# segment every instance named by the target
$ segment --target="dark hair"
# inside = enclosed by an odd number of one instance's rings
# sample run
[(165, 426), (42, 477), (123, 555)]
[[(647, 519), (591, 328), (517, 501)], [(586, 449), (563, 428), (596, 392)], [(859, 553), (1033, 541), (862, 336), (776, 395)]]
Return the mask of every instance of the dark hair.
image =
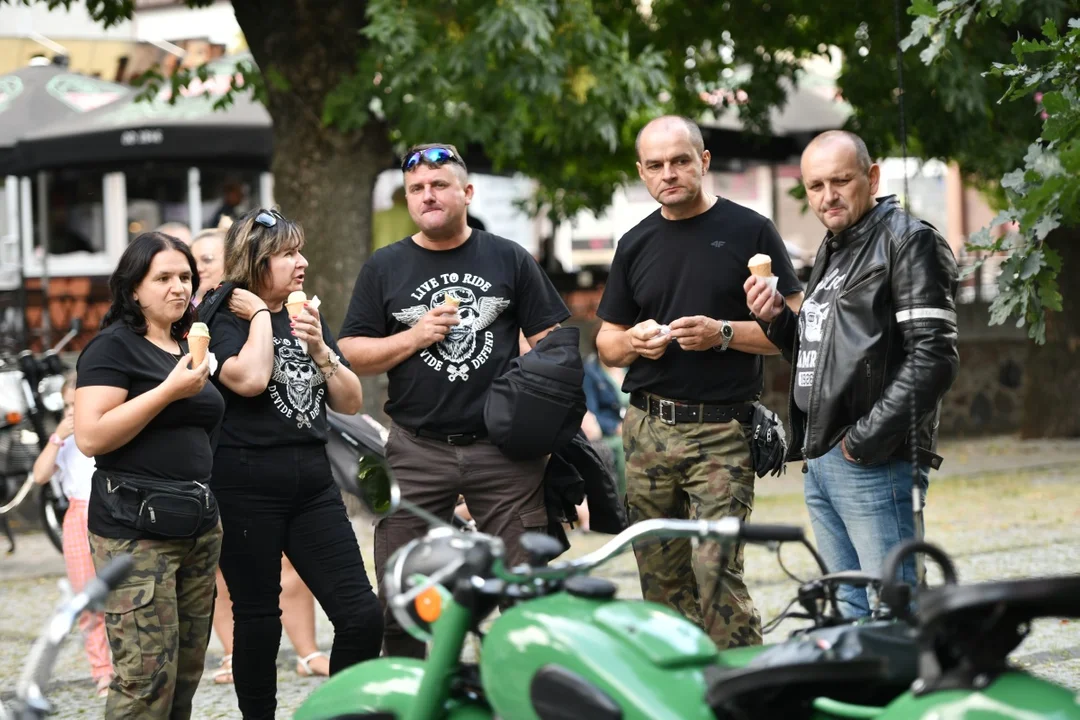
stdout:
[[(190, 267), (192, 275), (192, 296), (198, 291), (199, 279), (196, 262), (189, 248), (183, 241), (160, 232), (147, 232), (136, 237), (124, 251), (109, 281), (112, 303), (102, 320), (101, 330), (117, 322), (123, 322), (128, 328), (143, 336), (147, 331), (147, 323), (141, 307), (134, 299), (135, 289), (147, 275), (155, 256), (161, 252), (175, 250), (184, 254)], [(183, 316), (171, 326), (172, 338), (179, 340), (185, 337), (196, 317), (194, 308), (189, 304)]]

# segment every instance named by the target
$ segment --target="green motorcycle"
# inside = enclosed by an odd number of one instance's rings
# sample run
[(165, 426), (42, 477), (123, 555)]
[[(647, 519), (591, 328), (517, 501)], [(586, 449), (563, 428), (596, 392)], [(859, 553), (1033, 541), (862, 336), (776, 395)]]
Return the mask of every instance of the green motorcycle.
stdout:
[[(723, 552), (733, 552), (740, 542), (802, 542), (822, 563), (797, 526), (744, 525), (732, 517), (717, 521), (653, 520), (632, 526), (596, 551), (577, 560), (546, 564), (562, 550), (550, 536), (533, 534), (522, 540), (531, 560), (525, 567), (505, 568), (503, 543), (496, 537), (453, 530), (436, 518), (427, 517), (434, 529), (397, 551), (388, 564), (383, 590), (396, 617), (409, 633), (432, 644), (427, 661), (384, 657), (348, 669), (323, 684), (294, 715), (297, 720), (356, 717), (431, 718), (714, 718), (706, 697), (712, 672), (743, 668), (768, 648), (754, 647), (719, 652), (703, 631), (670, 609), (646, 602), (616, 600), (614, 584), (586, 574), (638, 541), (650, 537), (685, 537), (718, 542)], [(877, 583), (877, 579), (847, 572), (804, 584), (797, 599), (804, 612), (789, 612), (783, 617), (804, 617), (823, 630), (851, 625), (838, 612), (834, 587), (841, 582)], [(376, 516), (385, 515), (404, 505), (387, 473), (362, 467), (361, 495)], [(842, 696), (848, 701), (871, 701), (895, 698), (914, 677), (914, 659), (908, 675), (886, 687), (865, 683)], [(460, 662), (466, 639), (496, 607), (512, 602), (483, 637), (479, 665)], [(881, 631), (883, 623), (865, 623), (865, 631)]]
[[(989, 671), (990, 646), (1004, 657), (1016, 645), (1002, 635), (995, 640), (974, 631), (984, 627), (1003, 633), (1011, 620), (1076, 613), (1080, 578), (991, 584), (1000, 591), (979, 602), (981, 586), (957, 586), (951, 563), (942, 551), (924, 543), (904, 544), (888, 560), (895, 569), (907, 552), (925, 552), (942, 566), (947, 584), (920, 596), (920, 623), (881, 619), (853, 622), (840, 616), (834, 591), (840, 583), (875, 586), (889, 607), (908, 607), (908, 587), (859, 573), (836, 573), (803, 584), (784, 617), (811, 619), (812, 626), (775, 645), (719, 651), (705, 633), (674, 611), (648, 602), (616, 600), (614, 584), (586, 574), (640, 539), (659, 537), (718, 541), (723, 552), (733, 552), (740, 542), (804, 544), (823, 564), (798, 527), (743, 524), (731, 517), (718, 521), (652, 520), (636, 524), (586, 557), (546, 565), (561, 549), (546, 535), (530, 535), (522, 540), (530, 559), (526, 566), (506, 568), (501, 540), (478, 533), (460, 533), (427, 516), (434, 529), (396, 552), (386, 570), (383, 590), (396, 619), (415, 637), (431, 642), (428, 659), (380, 658), (353, 667), (329, 679), (296, 711), (295, 720), (369, 718), (477, 720), (482, 719), (729, 719), (769, 718), (919, 720), (1010, 718), (1080, 720), (1080, 706), (1071, 692), (1014, 670)], [(370, 472), (361, 485), (366, 505), (378, 516), (405, 506), (387, 472)], [(467, 638), (495, 608), (512, 602), (483, 636), (479, 664), (460, 661)], [(994, 610), (961, 621), (978, 604)], [(957, 685), (967, 673), (972, 687)]]

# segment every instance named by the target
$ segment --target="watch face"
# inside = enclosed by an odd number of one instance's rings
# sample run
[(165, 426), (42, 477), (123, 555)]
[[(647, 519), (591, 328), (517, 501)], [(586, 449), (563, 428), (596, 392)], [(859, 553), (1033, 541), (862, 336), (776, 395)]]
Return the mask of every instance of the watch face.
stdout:
[(726, 323), (721, 326), (721, 334), (726, 338), (730, 339), (733, 335), (733, 327), (729, 324)]

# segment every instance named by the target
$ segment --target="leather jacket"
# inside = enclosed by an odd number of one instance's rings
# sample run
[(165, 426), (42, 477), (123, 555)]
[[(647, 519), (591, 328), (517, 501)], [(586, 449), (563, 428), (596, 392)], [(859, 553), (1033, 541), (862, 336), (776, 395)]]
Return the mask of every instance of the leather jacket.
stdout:
[[(893, 195), (883, 198), (855, 224), (835, 236), (829, 232), (819, 249), (805, 294), (809, 298), (826, 271), (830, 251), (848, 245), (853, 258), (851, 266), (825, 320), (806, 414), (789, 397), (790, 443), (789, 460), (820, 458), (846, 437), (845, 446), (858, 465), (877, 465), (893, 457), (909, 460), (912, 410), (916, 419), (919, 466), (939, 467), (942, 458), (934, 453), (940, 402), (958, 372), (957, 323), (954, 301), (958, 284), (957, 264), (949, 246), (932, 226), (907, 214)], [(785, 306), (781, 315), (762, 328), (792, 365), (791, 385), (794, 389), (799, 340), (798, 315)]]

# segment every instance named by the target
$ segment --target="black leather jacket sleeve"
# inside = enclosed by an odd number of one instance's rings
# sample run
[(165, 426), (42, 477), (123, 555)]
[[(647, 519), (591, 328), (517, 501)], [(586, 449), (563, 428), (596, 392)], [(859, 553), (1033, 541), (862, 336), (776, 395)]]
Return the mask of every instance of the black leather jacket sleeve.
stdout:
[(957, 324), (954, 301), (958, 280), (957, 266), (952, 252), (945, 241), (933, 230), (924, 227), (897, 246), (892, 264), (891, 288), (894, 307), (894, 336), (904, 344), (904, 358), (869, 413), (860, 418), (845, 436), (845, 447), (860, 465), (884, 462), (906, 441), (911, 423), (911, 401), (913, 396), (918, 425), (922, 425), (935, 412), (942, 397), (952, 384), (958, 371)]
[(798, 316), (785, 302), (781, 314), (774, 319), (772, 323), (766, 323), (758, 319), (759, 325), (770, 342), (780, 350), (783, 357), (791, 363), (798, 326)]

